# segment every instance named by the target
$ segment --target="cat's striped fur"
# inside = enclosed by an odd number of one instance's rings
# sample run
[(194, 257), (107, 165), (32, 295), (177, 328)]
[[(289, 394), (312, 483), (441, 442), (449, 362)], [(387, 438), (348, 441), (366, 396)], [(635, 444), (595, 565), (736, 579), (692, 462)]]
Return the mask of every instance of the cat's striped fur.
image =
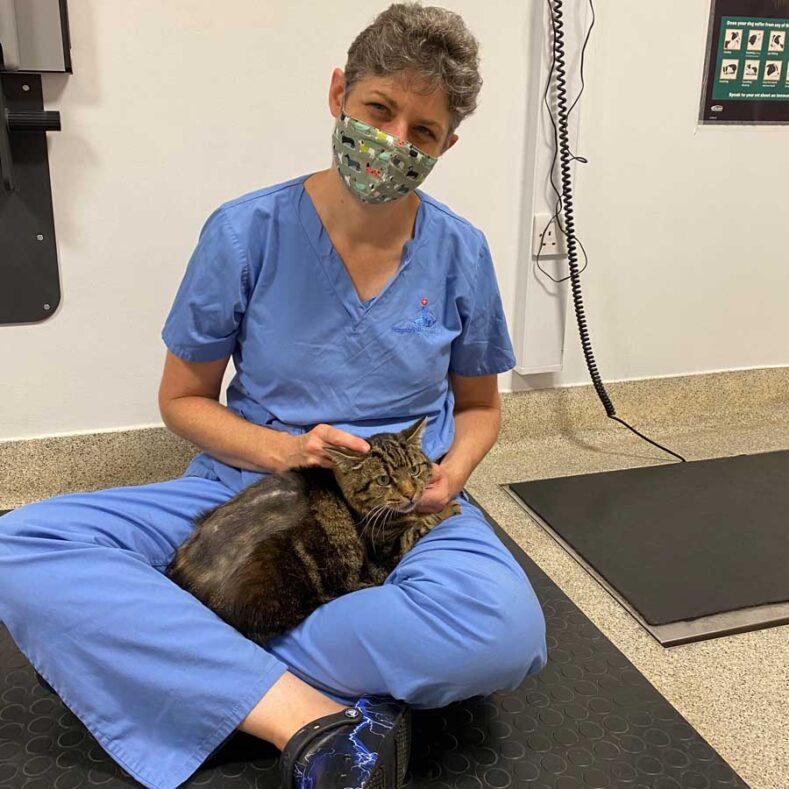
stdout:
[(332, 469), (302, 468), (264, 477), (223, 504), (197, 517), (194, 532), (178, 549), (166, 572), (169, 577), (249, 638), (261, 644), (298, 624), (320, 605), (346, 593), (382, 583), (406, 551), (435, 525), (461, 510), (454, 501), (438, 514), (422, 514), (412, 511), (431, 477), (431, 463), (420, 448), (425, 419), (398, 433), (379, 433), (366, 439), (371, 448), (367, 455), (345, 450), (327, 450), (336, 466)]

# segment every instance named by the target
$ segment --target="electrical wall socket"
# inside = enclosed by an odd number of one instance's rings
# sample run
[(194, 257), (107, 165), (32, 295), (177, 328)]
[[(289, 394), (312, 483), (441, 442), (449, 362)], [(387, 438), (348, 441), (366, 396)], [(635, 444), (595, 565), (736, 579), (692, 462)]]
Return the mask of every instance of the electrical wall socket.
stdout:
[(556, 220), (551, 213), (534, 214), (532, 242), (532, 256), (541, 258), (566, 256), (565, 236), (558, 227)]

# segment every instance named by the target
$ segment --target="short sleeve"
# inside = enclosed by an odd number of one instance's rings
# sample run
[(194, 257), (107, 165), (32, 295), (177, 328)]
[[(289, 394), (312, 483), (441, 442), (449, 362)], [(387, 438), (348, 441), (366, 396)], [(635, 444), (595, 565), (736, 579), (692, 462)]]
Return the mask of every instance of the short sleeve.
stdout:
[(172, 353), (188, 361), (213, 361), (232, 354), (240, 324), (248, 302), (249, 273), (245, 254), (221, 206), (209, 216), (201, 231), (197, 245), (189, 261), (161, 334), (164, 343)]
[(516, 363), (503, 309), (490, 251), (484, 235), (476, 268), (473, 292), (469, 298), (470, 306), (466, 314), (461, 314), (462, 330), (452, 343), (449, 370), (459, 375), (476, 376), (501, 373), (513, 368)]

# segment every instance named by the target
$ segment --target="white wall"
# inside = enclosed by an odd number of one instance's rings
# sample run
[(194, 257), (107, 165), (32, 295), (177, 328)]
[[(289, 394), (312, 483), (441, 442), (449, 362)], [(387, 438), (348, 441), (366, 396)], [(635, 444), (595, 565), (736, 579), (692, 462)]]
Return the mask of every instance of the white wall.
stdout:
[[(330, 165), (331, 118), (326, 102), (331, 69), (344, 65), (348, 44), (387, 2), (364, 6), (345, 0), (327, 6), (314, 2), (242, 0), (221, 4), (208, 0), (70, 0), (74, 76), (44, 76), (45, 108), (61, 110), (63, 131), (48, 136), (63, 297), (56, 315), (39, 325), (1, 326), (0, 440), (160, 423), (155, 399), (165, 350), (158, 335), (203, 221), (218, 204), (239, 194)], [(580, 152), (591, 160), (578, 171), (578, 232), (592, 259), (582, 279), (594, 347), (604, 380), (789, 364), (786, 247), (786, 178), (789, 156), (785, 129), (696, 129), (708, 2), (604, 0), (590, 44)], [(532, 2), (449, 0), (481, 41), (484, 84), (479, 111), (460, 127), (461, 142), (447, 154), (426, 183), (426, 190), (481, 227), (489, 237), (511, 326), (519, 245), (523, 161), (522, 138), (528, 101), (526, 94)], [(561, 374), (501, 379), (502, 389), (587, 383), (573, 315), (568, 313), (565, 367)]]
[[(658, 3), (628, 0), (597, 1), (598, 17), (588, 52), (589, 67), (581, 125), (581, 152), (591, 162), (578, 168), (578, 232), (591, 258), (582, 278), (587, 317), (597, 360), (604, 381), (748, 368), (789, 365), (789, 255), (787, 251), (789, 127), (697, 127), (709, 7), (707, 0), (664, 0)], [(565, 367), (561, 375), (546, 377), (546, 385), (589, 381), (573, 313), (567, 314)]]

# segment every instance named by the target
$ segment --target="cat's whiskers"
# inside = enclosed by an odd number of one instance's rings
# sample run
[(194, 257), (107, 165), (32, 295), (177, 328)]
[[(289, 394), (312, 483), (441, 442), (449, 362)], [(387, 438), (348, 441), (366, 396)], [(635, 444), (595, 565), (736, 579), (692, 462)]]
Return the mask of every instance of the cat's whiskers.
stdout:
[(376, 531), (379, 526), (381, 527), (381, 533), (383, 533), (383, 529), (389, 517), (394, 511), (384, 503), (376, 506), (362, 519), (367, 521), (361, 532), (362, 538), (369, 528), (370, 534), (370, 541), (373, 549), (375, 552), (376, 535)]
[(362, 520), (364, 525), (360, 536), (364, 537), (368, 529), (371, 529), (375, 518), (380, 514), (380, 512), (386, 508), (386, 504), (379, 504), (367, 513)]
[(374, 519), (371, 525), (371, 543), (374, 551), (376, 542), (375, 538), (376, 536), (376, 529), (380, 520), (385, 517), (387, 509), (386, 505), (382, 503), (378, 508)]
[(365, 524), (364, 528), (367, 528), (371, 519), (374, 515), (383, 505), (378, 505), (369, 510), (362, 518), (360, 523)]
[[(397, 514), (396, 510), (389, 507), (385, 507), (382, 518), (380, 521), (380, 533), (382, 537), (383, 535), (386, 524), (393, 516)], [(375, 540), (373, 535), (373, 546), (375, 546)], [(378, 523), (375, 525), (379, 525)]]

